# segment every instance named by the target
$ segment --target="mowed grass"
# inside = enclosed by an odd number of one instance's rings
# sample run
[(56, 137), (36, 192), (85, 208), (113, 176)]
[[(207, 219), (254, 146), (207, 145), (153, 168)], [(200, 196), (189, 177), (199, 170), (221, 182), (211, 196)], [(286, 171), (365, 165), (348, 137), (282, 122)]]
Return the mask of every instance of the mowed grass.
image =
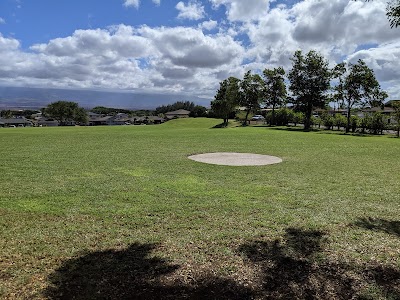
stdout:
[[(362, 137), (322, 131), (314, 132), (260, 127), (212, 128), (221, 121), (212, 119), (186, 119), (171, 121), (159, 126), (32, 128), (0, 129), (0, 298), (109, 299), (203, 298), (212, 299), (277, 298), (346, 299), (352, 297), (366, 299), (399, 299), (400, 292), (400, 140), (388, 136)], [(203, 164), (186, 159), (191, 153), (220, 152), (247, 152), (279, 156), (284, 160), (281, 164), (257, 167), (234, 167)]]

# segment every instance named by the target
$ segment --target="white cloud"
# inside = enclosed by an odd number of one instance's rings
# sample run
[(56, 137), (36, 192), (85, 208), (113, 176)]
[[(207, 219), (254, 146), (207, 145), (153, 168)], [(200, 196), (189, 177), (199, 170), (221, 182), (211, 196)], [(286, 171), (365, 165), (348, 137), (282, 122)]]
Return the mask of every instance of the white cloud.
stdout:
[(124, 0), (124, 6), (127, 7), (132, 7), (130, 6), (137, 8), (138, 8), (140, 4), (140, 0)]
[(213, 20), (208, 20), (210, 21), (206, 21), (201, 24), (201, 27), (204, 29), (209, 31), (214, 29), (218, 26), (218, 22)]
[(4, 19), (0, 17), (0, 24), (6, 24), (6, 23), (5, 19)]
[(217, 35), (210, 36), (204, 35), (202, 30), (184, 27), (168, 28), (157, 28), (143, 27), (140, 31), (141, 35), (152, 41), (153, 45), (164, 60), (168, 60), (175, 65), (183, 67), (194, 68), (215, 68), (235, 61), (243, 55), (244, 51), (243, 47), (229, 36)]
[(127, 89), (143, 90), (150, 92), (179, 92), (194, 95), (212, 95), (218, 83), (223, 77), (231, 72), (239, 73), (241, 61), (245, 49), (229, 36), (219, 35), (204, 35), (201, 29), (181, 27), (171, 28), (151, 28), (146, 26), (138, 28), (122, 25), (118, 25), (107, 29), (85, 30), (77, 30), (71, 36), (51, 40), (47, 43), (33, 45), (30, 52), (25, 52), (20, 48), (20, 44), (16, 39), (0, 37), (0, 80), (1, 84), (56, 87)]
[(226, 6), (226, 12), (227, 16), (230, 21), (245, 21), (256, 20), (263, 16), (268, 12), (269, 6), (269, 0), (245, 0), (247, 1), (239, 0), (209, 0), (213, 5), (214, 7), (218, 7), (222, 5)]
[(368, 49), (358, 51), (348, 56), (347, 60), (352, 63), (356, 63), (358, 59), (364, 60), (375, 72), (378, 78), (383, 81), (388, 81), (395, 80), (397, 81), (400, 76), (400, 41), (390, 43), (380, 45), (380, 46)]
[[(140, 5), (141, 0), (124, 0), (124, 6), (127, 7), (134, 7), (138, 9)], [(161, 2), (161, 0), (152, 0), (152, 2), (158, 6), (160, 6)]]
[[(397, 81), (400, 76), (400, 28), (390, 29), (385, 13), (385, 0), (375, 0), (371, 2), (340, 0), (302, 0), (292, 6), (278, 5), (269, 9), (267, 0), (250, 0), (259, 8), (254, 12), (248, 1), (228, 0), (210, 0), (214, 6), (224, 5), (227, 9), (227, 17), (220, 19), (213, 18), (193, 26), (161, 27), (115, 25), (105, 29), (77, 30), (69, 36), (50, 40), (45, 43), (31, 46), (29, 51), (23, 51), (18, 40), (0, 35), (0, 83), (5, 84), (33, 84), (45, 86), (124, 89), (135, 89), (150, 92), (178, 92), (212, 97), (220, 81), (230, 76), (241, 77), (247, 68), (254, 71), (281, 65), (288, 71), (291, 67), (290, 59), (295, 51), (300, 49), (306, 52), (312, 49), (319, 51), (333, 63), (348, 59), (353, 62), (360, 58), (364, 59), (375, 71), (380, 82), (390, 93), (391, 98), (400, 98), (400, 85)], [(204, 7), (198, 2), (180, 2), (184, 9), (193, 4), (202, 7), (201, 14), (188, 14), (185, 18), (195, 19), (205, 17)]]
[(201, 3), (195, 0), (190, 0), (186, 5), (183, 1), (177, 3), (176, 8), (179, 12), (178, 17), (180, 19), (199, 20), (203, 18), (204, 18), (205, 15), (204, 6), (201, 5)]

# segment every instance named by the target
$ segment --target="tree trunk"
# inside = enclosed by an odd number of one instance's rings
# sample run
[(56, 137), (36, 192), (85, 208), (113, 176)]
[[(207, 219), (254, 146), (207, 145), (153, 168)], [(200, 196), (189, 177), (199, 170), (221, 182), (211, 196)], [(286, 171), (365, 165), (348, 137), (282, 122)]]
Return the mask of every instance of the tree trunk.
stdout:
[(346, 133), (349, 133), (350, 129), (350, 105), (348, 105), (347, 110), (347, 122), (346, 129)]
[(247, 110), (246, 112), (245, 121), (244, 119), (244, 124), (242, 125), (247, 126), (248, 124), (247, 125), (248, 120), (248, 116), (250, 112), (250, 110)]
[(305, 115), (304, 126), (304, 130), (309, 130), (311, 125), (312, 106), (313, 105), (308, 105)]
[(271, 121), (270, 125), (275, 125), (275, 104), (273, 104), (272, 111)]
[(399, 138), (400, 136), (400, 124), (398, 124), (397, 129), (397, 138)]

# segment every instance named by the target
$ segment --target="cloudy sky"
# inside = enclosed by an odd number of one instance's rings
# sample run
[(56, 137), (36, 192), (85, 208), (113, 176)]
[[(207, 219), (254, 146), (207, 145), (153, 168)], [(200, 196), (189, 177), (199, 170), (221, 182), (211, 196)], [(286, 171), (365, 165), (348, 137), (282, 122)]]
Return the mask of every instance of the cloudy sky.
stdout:
[(386, 0), (376, 0), (371, 2), (344, 0), (184, 0), (71, 0), (65, 1), (43, 0), (0, 0), (0, 86), (76, 88), (80, 89), (131, 90), (137, 92), (193, 95), (212, 99), (220, 81), (230, 76), (242, 77), (248, 69), (258, 72), (266, 68), (282, 66), (288, 71), (291, 66), (290, 59), (298, 48), (305, 51), (314, 49), (322, 53), (333, 64), (344, 60), (352, 62), (362, 58), (373, 68), (382, 86), (390, 95), (389, 99), (400, 99), (400, 29), (391, 29), (385, 15)]

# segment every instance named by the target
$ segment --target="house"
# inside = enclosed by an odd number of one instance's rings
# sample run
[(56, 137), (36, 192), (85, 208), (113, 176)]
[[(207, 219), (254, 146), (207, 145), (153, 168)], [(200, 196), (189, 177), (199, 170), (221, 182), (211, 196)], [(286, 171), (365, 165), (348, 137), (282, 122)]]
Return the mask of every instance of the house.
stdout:
[(395, 121), (392, 116), (392, 115), (395, 111), (392, 107), (388, 107), (386, 105), (383, 109), (380, 107), (375, 107), (363, 109), (358, 115), (360, 117), (364, 117), (368, 115), (371, 115), (375, 113), (380, 113), (385, 116), (385, 118), (388, 124), (393, 123), (395, 123)]
[(31, 121), (28, 120), (24, 117), (20, 117), (22, 118), (14, 118), (0, 119), (0, 126), (7, 127), (30, 127), (33, 125)]
[(50, 118), (40, 117), (38, 118), (37, 119), (37, 126), (42, 127), (54, 127), (59, 126), (59, 122), (56, 120)]
[(148, 119), (149, 122), (155, 124), (160, 124), (165, 122), (165, 119), (157, 116), (149, 116)]
[(190, 113), (191, 112), (183, 109), (181, 109), (179, 110), (165, 113), (165, 115), (167, 119), (180, 118), (188, 118)]
[(344, 116), (347, 116), (347, 110), (345, 109), (336, 108), (336, 109), (329, 108), (328, 110), (326, 109), (317, 108), (313, 110), (313, 115), (316, 116), (321, 116), (325, 113), (331, 116), (333, 116), (337, 114), (340, 114)]
[(88, 125), (91, 126), (108, 125), (113, 125), (113, 116), (109, 116), (98, 115), (94, 116), (89, 116)]

